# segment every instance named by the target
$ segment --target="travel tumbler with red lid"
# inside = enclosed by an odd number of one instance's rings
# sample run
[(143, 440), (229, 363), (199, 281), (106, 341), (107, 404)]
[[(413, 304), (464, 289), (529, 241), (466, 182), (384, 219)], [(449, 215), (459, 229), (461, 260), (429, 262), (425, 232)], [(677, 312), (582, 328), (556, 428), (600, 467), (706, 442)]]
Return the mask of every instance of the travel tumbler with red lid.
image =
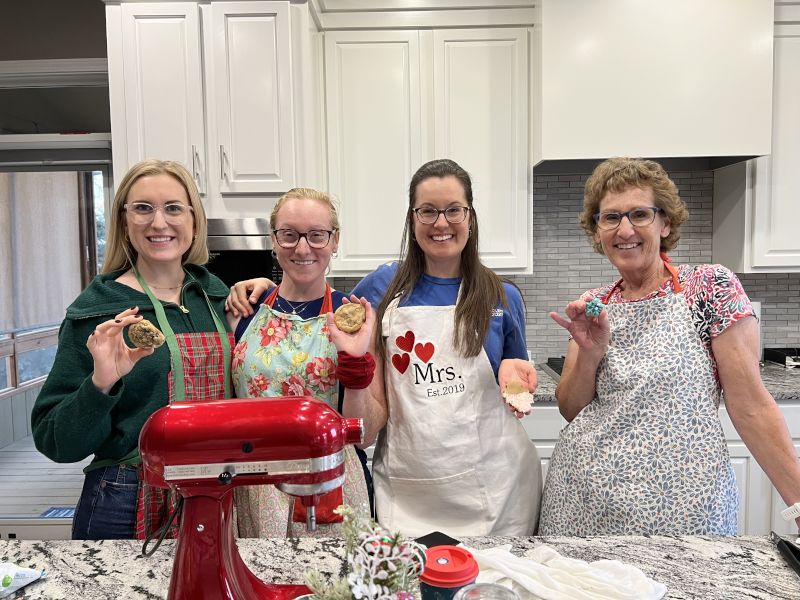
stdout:
[(422, 600), (451, 600), (455, 594), (461, 587), (475, 582), (479, 571), (478, 563), (470, 552), (460, 547), (443, 545), (426, 549), (426, 561), (424, 570), (420, 577), (420, 589)]

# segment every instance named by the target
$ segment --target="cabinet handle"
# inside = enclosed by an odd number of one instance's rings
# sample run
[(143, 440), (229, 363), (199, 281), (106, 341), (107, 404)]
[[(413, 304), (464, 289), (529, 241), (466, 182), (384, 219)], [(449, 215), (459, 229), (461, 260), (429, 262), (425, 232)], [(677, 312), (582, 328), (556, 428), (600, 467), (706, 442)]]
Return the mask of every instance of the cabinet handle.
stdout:
[(192, 144), (191, 146), (192, 156), (192, 173), (198, 187), (199, 193), (204, 193), (203, 187), (201, 183), (201, 174), (199, 166), (201, 163), (198, 151), (196, 145)]
[(225, 164), (226, 159), (226, 155), (224, 145), (220, 145), (220, 180), (224, 181), (226, 177)]
[(193, 176), (198, 184), (199, 184), (198, 174), (197, 169), (197, 156), (196, 147), (193, 143), (191, 146), (192, 162), (192, 172)]

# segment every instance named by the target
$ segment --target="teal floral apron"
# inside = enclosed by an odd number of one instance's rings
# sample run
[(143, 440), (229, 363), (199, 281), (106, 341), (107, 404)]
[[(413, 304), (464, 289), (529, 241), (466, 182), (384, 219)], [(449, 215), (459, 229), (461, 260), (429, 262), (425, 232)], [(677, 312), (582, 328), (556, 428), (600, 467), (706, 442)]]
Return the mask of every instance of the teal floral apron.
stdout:
[[(234, 349), (232, 359), (232, 378), (236, 397), (310, 396), (325, 402), (336, 411), (338, 407), (338, 380), (336, 376), (337, 349), (328, 336), (327, 313), (332, 310), (331, 287), (327, 286), (319, 316), (308, 319), (280, 312), (273, 307), (280, 288), (275, 289), (262, 304)], [(239, 537), (282, 537), (301, 533), (302, 527), (293, 527), (292, 522), (306, 522), (299, 501), (292, 515), (293, 498), (271, 485), (239, 487), (235, 491)], [(318, 529), (306, 535), (326, 536), (339, 535), (341, 518), (331, 512), (342, 501), (364, 515), (369, 516), (368, 497), (362, 467), (352, 445), (345, 448), (345, 483), (342, 489), (323, 495), (317, 510)]]

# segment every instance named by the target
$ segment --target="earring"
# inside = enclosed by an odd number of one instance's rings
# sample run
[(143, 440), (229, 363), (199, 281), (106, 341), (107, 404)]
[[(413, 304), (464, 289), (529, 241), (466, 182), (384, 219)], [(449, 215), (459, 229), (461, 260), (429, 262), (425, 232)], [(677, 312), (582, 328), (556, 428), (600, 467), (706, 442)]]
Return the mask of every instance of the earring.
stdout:
[(276, 253), (274, 249), (272, 249), (271, 252), (271, 256), (273, 259), (277, 259), (277, 257)]
[(331, 258), (338, 258), (338, 249), (334, 251), (331, 256), (333, 257)]

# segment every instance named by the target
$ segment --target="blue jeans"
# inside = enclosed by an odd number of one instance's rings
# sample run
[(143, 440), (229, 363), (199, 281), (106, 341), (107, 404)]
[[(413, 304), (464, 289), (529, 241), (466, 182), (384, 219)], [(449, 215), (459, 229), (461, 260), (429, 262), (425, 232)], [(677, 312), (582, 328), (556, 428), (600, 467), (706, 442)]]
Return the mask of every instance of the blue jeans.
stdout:
[(72, 528), (72, 539), (79, 540), (122, 539), (133, 539), (135, 534), (138, 481), (137, 467), (121, 465), (96, 469), (87, 473), (82, 492), (77, 505)]

